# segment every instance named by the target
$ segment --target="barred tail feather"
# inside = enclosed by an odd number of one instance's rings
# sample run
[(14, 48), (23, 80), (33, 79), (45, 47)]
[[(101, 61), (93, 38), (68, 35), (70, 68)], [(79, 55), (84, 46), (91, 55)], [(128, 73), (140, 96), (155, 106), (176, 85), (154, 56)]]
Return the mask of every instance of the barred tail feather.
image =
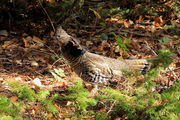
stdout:
[(126, 63), (130, 66), (130, 70), (141, 70), (139, 71), (143, 74), (147, 74), (146, 73), (149, 69), (150, 68), (150, 64), (148, 63), (146, 59), (136, 59), (134, 60), (126, 60)]

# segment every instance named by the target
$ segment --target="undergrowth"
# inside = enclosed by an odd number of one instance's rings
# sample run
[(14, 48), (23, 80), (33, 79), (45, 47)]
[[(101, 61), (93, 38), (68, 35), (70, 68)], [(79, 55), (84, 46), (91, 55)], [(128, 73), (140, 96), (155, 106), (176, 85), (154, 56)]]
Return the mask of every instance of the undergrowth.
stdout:
[[(85, 118), (85, 116), (88, 112), (82, 112), (89, 108), (87, 107), (93, 105), (89, 102), (94, 103), (103, 103), (104, 107), (104, 112), (100, 112), (98, 113), (92, 112), (92, 115), (94, 115), (95, 120), (101, 120), (121, 118), (125, 118), (131, 120), (140, 120), (138, 119), (145, 120), (179, 120), (180, 106), (179, 101), (180, 95), (179, 91), (180, 87), (179, 81), (171, 87), (161, 92), (156, 90), (157, 83), (154, 81), (163, 69), (165, 69), (172, 62), (171, 57), (172, 53), (167, 50), (160, 50), (158, 55), (155, 60), (150, 61), (155, 65), (145, 77), (143, 81), (139, 79), (141, 75), (127, 73), (125, 76), (129, 83), (133, 82), (131, 83), (131, 89), (123, 90), (117, 90), (107, 87), (100, 89), (99, 92), (100, 94), (93, 99), (87, 97), (89, 96), (86, 90), (82, 87), (82, 83), (77, 82), (73, 88), (69, 88), (70, 94), (65, 98), (67, 99), (76, 101), (73, 107), (75, 106), (77, 112), (74, 114), (84, 115), (84, 117), (81, 116), (81, 118)], [(98, 104), (92, 104), (97, 106)]]
[(21, 113), (23, 109), (22, 110), (23, 104), (20, 102), (21, 103), (15, 102), (6, 97), (0, 97), (0, 120), (22, 120), (21, 116), (20, 118), (20, 113)]
[[(9, 80), (7, 82), (9, 86), (11, 91), (15, 93), (16, 93), (17, 97), (18, 97), (18, 101), (13, 101), (6, 97), (0, 97), (0, 120), (20, 120), (25, 118), (21, 118), (22, 115), (26, 108), (28, 111), (28, 108), (33, 107), (28, 104), (29, 103), (37, 103), (37, 102), (41, 103), (41, 106), (43, 110), (43, 112), (45, 112), (53, 114), (54, 116), (58, 113), (58, 109), (54, 106), (54, 101), (56, 100), (57, 96), (57, 94), (50, 96), (50, 92), (47, 90), (40, 90), (36, 91), (32, 89), (26, 84), (23, 83), (19, 81)], [(39, 109), (41, 109), (40, 107)], [(42, 116), (43, 118), (43, 115)]]
[(137, 77), (128, 75), (126, 75), (126, 79), (128, 79), (130, 83), (132, 79), (132, 77), (136, 84), (132, 84), (131, 87), (133, 89), (123, 90), (115, 90), (111, 88), (104, 88), (100, 90), (101, 94), (101, 95), (97, 96), (98, 101), (102, 102), (108, 106), (109, 104), (109, 110), (113, 104), (112, 112), (108, 115), (108, 119), (122, 118), (125, 117), (128, 119), (139, 120), (139, 119), (144, 120), (178, 120), (180, 116), (179, 114), (180, 112), (180, 105), (179, 101), (180, 97), (180, 92), (179, 94), (180, 86), (179, 81), (171, 87), (159, 93), (156, 89), (155, 91), (156, 86), (156, 82), (154, 82), (154, 79), (159, 75), (160, 71), (166, 68), (172, 62), (171, 57), (172, 53), (170, 51), (166, 50), (161, 50), (158, 55), (157, 58), (151, 61), (155, 66), (156, 67), (152, 68), (146, 76), (144, 82), (139, 82), (138, 79), (138, 75)]
[[(160, 92), (156, 90), (157, 83), (154, 81), (161, 71), (167, 67), (172, 62), (171, 57), (172, 53), (167, 50), (161, 50), (155, 60), (150, 61), (155, 65), (149, 72), (149, 73), (142, 78), (142, 75), (135, 73), (131, 74), (127, 72), (128, 73), (123, 73), (125, 77), (128, 82), (129, 87), (126, 89), (113, 89), (108, 87), (100, 88), (99, 93), (96, 97), (91, 97), (90, 93), (83, 85), (81, 80), (75, 81), (74, 86), (68, 88), (66, 95), (50, 94), (49, 90), (40, 90), (36, 91), (28, 87), (28, 85), (17, 81), (7, 81), (11, 91), (17, 94), (18, 100), (14, 101), (6, 97), (0, 97), (0, 120), (18, 120), (25, 119), (21, 117), (23, 113), (28, 106), (27, 103), (40, 103), (43, 110), (47, 112), (52, 114), (55, 118), (59, 119), (58, 114), (59, 110), (54, 105), (56, 100), (62, 101), (66, 101), (66, 105), (67, 109), (71, 109), (72, 113), (67, 113), (63, 116), (73, 119), (90, 119), (89, 116), (96, 120), (118, 119), (137, 120), (178, 120), (180, 117), (180, 105), (179, 101), (180, 97), (180, 85), (179, 80), (172, 86)], [(42, 118), (44, 117), (42, 114)]]
[(75, 82), (75, 83), (73, 87), (68, 88), (68, 90), (70, 94), (65, 97), (61, 97), (61, 100), (70, 100), (74, 102), (74, 103), (68, 106), (69, 107), (75, 108), (74, 114), (72, 116), (79, 119), (82, 119), (87, 116), (84, 115), (88, 114), (91, 115), (95, 113), (91, 110), (87, 110), (88, 107), (91, 106), (95, 106), (97, 104), (97, 100), (96, 100), (92, 98), (90, 98), (90, 94), (91, 95), (84, 87), (82, 83), (82, 80), (78, 80), (76, 81)]

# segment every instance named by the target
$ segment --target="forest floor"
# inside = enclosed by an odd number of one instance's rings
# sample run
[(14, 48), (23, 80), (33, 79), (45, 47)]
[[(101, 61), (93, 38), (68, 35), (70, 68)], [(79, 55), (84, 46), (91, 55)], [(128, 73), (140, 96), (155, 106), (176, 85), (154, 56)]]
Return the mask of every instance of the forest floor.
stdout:
[[(61, 57), (59, 50), (59, 46), (54, 45), (51, 41), (52, 39), (53, 32), (49, 31), (49, 35), (41, 38), (32, 34), (30, 35), (22, 31), (16, 30), (9, 32), (6, 30), (0, 30), (0, 96), (5, 96), (15, 101), (18, 101), (18, 97), (16, 100), (16, 95), (10, 91), (6, 81), (11, 80), (16, 81), (20, 81), (28, 84), (30, 88), (37, 90), (42, 89), (47, 89), (54, 92), (64, 95), (64, 92), (68, 87), (73, 85), (74, 79), (80, 79), (71, 69), (66, 60)], [(85, 49), (92, 52), (102, 55), (118, 59), (123, 59), (142, 58), (151, 59), (155, 58), (158, 54), (158, 49), (168, 49), (174, 53), (172, 57), (173, 61), (168, 68), (161, 72), (161, 74), (157, 80), (161, 82), (161, 85), (169, 87), (174, 84), (174, 82), (178, 80), (180, 76), (180, 63), (179, 59), (180, 55), (180, 39), (178, 35), (172, 35), (164, 26), (161, 18), (158, 18), (151, 22), (147, 22), (141, 21), (134, 23), (131, 21), (119, 21), (116, 19), (107, 19), (108, 27), (102, 27), (91, 25), (83, 25), (78, 28), (80, 29), (68, 28), (63, 26), (66, 31), (70, 34), (77, 38)], [(38, 109), (38, 104), (32, 106), (24, 113), (25, 119), (28, 115), (28, 117), (35, 120), (37, 119), (41, 119), (39, 113), (35, 113)], [(126, 51), (120, 48), (112, 33), (113, 32), (121, 37), (128, 50)], [(57, 108), (61, 109), (59, 114), (60, 116), (69, 112), (72, 112), (67, 108), (63, 108), (62, 106), (70, 103), (60, 103), (56, 102), (55, 105)], [(64, 71), (60, 71), (65, 75), (59, 76), (53, 75), (52, 72), (58, 68)], [(51, 115), (47, 116), (51, 119), (55, 119)], [(180, 28), (179, 24), (176, 25)]]

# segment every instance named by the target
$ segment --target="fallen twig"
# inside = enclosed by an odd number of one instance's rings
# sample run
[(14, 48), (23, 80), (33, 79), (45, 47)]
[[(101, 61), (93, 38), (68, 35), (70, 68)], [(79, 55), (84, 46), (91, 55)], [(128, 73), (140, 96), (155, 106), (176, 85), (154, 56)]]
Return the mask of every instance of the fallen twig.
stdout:
[[(152, 49), (151, 48), (147, 42), (146, 40), (145, 42), (146, 44), (148, 49), (151, 50), (152, 53), (156, 56), (158, 56), (158, 54)], [(169, 68), (171, 67), (167, 67), (168, 70), (171, 71), (176, 80), (178, 80), (178, 77), (175, 72), (171, 69)], [(169, 81), (168, 82), (169, 84)], [(168, 86), (169, 86), (169, 85), (168, 84)]]
[(115, 100), (110, 107), (110, 108), (107, 113), (108, 114), (111, 112), (116, 102)]
[(152, 49), (151, 48), (147, 42), (148, 41), (145, 41), (146, 45), (149, 50), (151, 50), (152, 53), (156, 56), (158, 56), (158, 54)]
[(130, 33), (133, 34), (140, 36), (147, 37), (152, 37), (152, 35), (144, 34), (139, 33), (134, 31), (122, 30), (119, 31)]
[(43, 6), (40, 0), (38, 0), (39, 3), (43, 11), (44, 11), (48, 18), (52, 27), (54, 32), (55, 32), (55, 28), (53, 23), (49, 15), (46, 10)]

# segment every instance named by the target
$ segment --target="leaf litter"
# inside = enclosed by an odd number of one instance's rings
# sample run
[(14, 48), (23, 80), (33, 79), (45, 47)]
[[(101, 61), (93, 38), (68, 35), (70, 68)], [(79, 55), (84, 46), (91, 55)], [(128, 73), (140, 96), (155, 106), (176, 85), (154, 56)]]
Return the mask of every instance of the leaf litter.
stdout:
[[(151, 59), (155, 57), (153, 52), (157, 53), (158, 49), (169, 49), (173, 51), (173, 62), (170, 66), (170, 69), (166, 69), (162, 71), (160, 75), (157, 79), (157, 82), (161, 82), (163, 86), (169, 86), (173, 85), (176, 80), (179, 79), (180, 71), (180, 63), (179, 58), (180, 54), (178, 46), (179, 46), (180, 42), (178, 37), (167, 34), (167, 30), (163, 28), (164, 26), (162, 16), (155, 18), (153, 22), (148, 21), (144, 21), (142, 17), (141, 17), (134, 23), (129, 20), (120, 20), (116, 18), (111, 18), (106, 20), (106, 24), (110, 26), (105, 29), (97, 29), (94, 31), (93, 27), (86, 30), (82, 29), (64, 28), (69, 30), (68, 32), (81, 35), (78, 38), (82, 45), (92, 52), (102, 55), (119, 59), (126, 58), (144, 58)], [(73, 85), (73, 78), (78, 77), (71, 69), (67, 63), (59, 54), (58, 49), (51, 48), (46, 46), (49, 38), (40, 38), (36, 36), (30, 36), (26, 33), (22, 33), (22, 36), (14, 37), (8, 37), (3, 33), (0, 37), (0, 44), (3, 48), (0, 48), (0, 79), (0, 94), (8, 97), (15, 102), (19, 100), (13, 93), (9, 91), (8, 87), (5, 81), (10, 79), (23, 82), (28, 84), (30, 88), (37, 89), (47, 89), (52, 92), (59, 91), (60, 94), (65, 95), (66, 88)], [(40, 118), (42, 110), (48, 119), (54, 119), (54, 117), (51, 113), (47, 113), (41, 108), (40, 104), (36, 102), (37, 103), (29, 103), (28, 107), (25, 111), (24, 116), (31, 118)], [(54, 106), (58, 109), (60, 118), (66, 114), (72, 112), (73, 110), (66, 108), (61, 107), (71, 103), (69, 102), (59, 104), (55, 102)], [(92, 9), (97, 18), (97, 19), (101, 19), (98, 13)], [(113, 33), (121, 37), (121, 39), (116, 40), (115, 39)], [(118, 45), (118, 40), (120, 40), (122, 46), (126, 46), (124, 51), (123, 47)], [(58, 54), (59, 56), (55, 55), (54, 52)], [(114, 25), (116, 27), (109, 27)], [(126, 41), (131, 41), (130, 43)], [(66, 119), (71, 119), (67, 117)], [(126, 51), (128, 48), (128, 52)]]

